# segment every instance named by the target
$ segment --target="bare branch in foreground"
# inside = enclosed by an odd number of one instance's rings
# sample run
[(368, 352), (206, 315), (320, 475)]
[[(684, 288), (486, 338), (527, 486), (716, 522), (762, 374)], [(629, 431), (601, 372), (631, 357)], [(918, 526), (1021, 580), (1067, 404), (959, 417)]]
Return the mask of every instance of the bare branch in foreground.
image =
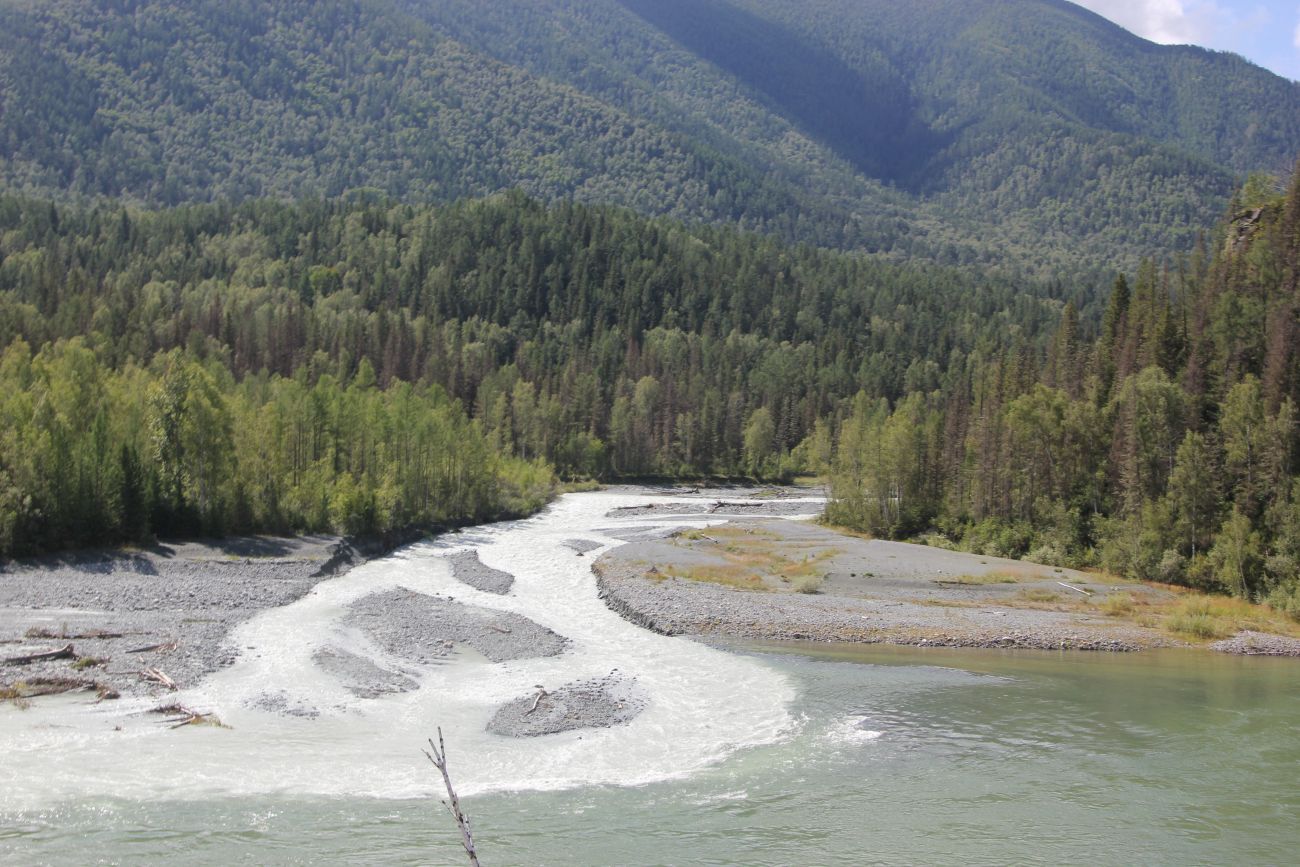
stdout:
[(450, 800), (442, 802), (448, 809), (460, 830), (462, 838), (462, 844), (473, 867), (480, 867), (477, 857), (468, 818), (461, 810), (458, 797), (452, 785), (448, 771), (446, 753), (442, 732), (439, 726), (437, 745), (429, 739), (429, 751), (425, 751), (425, 755), (441, 774)]

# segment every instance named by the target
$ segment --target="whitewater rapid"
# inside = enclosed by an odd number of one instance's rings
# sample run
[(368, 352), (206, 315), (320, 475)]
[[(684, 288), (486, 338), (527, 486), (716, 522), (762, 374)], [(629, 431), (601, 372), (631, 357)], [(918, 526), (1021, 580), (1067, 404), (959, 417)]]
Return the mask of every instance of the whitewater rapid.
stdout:
[[(686, 776), (744, 749), (783, 740), (794, 728), (792, 682), (759, 659), (726, 653), (689, 640), (660, 636), (623, 621), (600, 601), (590, 563), (619, 540), (605, 534), (653, 524), (705, 524), (721, 519), (705, 515), (605, 517), (616, 508), (684, 499), (624, 492), (569, 494), (532, 519), (475, 528), (411, 546), (321, 583), (296, 603), (262, 612), (235, 630), (236, 662), (174, 698), (179, 704), (216, 715), (228, 728), (192, 726), (171, 730), (143, 712), (158, 701), (91, 705), (83, 698), (41, 699), (25, 710), (0, 707), (0, 812), (75, 799), (114, 797), (147, 800), (278, 794), (394, 798), (423, 797), (438, 789), (420, 748), (441, 726), (458, 788), (466, 795), (496, 791), (557, 789), (590, 785), (635, 785)], [(439, 664), (418, 667), (391, 657), (344, 621), (352, 601), (396, 587), (524, 616), (571, 640), (560, 656), (494, 663), (465, 648)], [(531, 738), (508, 738), (487, 733), (485, 726), (498, 706), (534, 691), (615, 672), (634, 680), (648, 701), (645, 710), (628, 724)], [(359, 699), (312, 660), (325, 646), (339, 648), (416, 679), (420, 688), (404, 694)], [(478, 591), (453, 578), (447, 556), (474, 548), (484, 564), (516, 576), (512, 590), (504, 596)], [(258, 707), (274, 695), (282, 708), (311, 708), (316, 718), (296, 717)], [(603, 546), (582, 557), (564, 543), (579, 537)]]

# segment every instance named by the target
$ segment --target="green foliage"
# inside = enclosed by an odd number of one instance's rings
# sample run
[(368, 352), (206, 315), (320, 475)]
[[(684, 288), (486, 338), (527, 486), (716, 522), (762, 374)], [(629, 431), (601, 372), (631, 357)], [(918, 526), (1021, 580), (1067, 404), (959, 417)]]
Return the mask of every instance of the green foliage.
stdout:
[[(222, 428), (179, 421), (220, 409), (210, 390), (264, 375), (314, 384), (323, 377), (384, 389), (396, 381), (437, 384), (479, 421), (492, 450), (528, 461), (544, 459), (564, 478), (691, 473), (776, 477), (829, 463), (831, 439), (843, 398), (857, 392), (897, 398), (911, 381), (941, 387), (974, 353), (994, 351), (1013, 334), (1029, 339), (1054, 327), (1057, 308), (1051, 287), (778, 244), (757, 236), (638, 217), (626, 211), (566, 205), (548, 209), (517, 194), (437, 208), (357, 202), (191, 206), (154, 212), (105, 208), (52, 208), (48, 202), (0, 196), (0, 343), (21, 339), (34, 346), (81, 335), (85, 348), (110, 369), (148, 368), (152, 390), (140, 390), (142, 431), (132, 435), (133, 460), (157, 466), (158, 490), (131, 490), (173, 515), (180, 501), (199, 509), (227, 451)], [(300, 513), (365, 521), (371, 505), (349, 495), (297, 504)], [(792, 451), (819, 430), (817, 452), (794, 457)], [(256, 484), (228, 496), (254, 499)], [(211, 522), (213, 516), (191, 515), (188, 523)], [(196, 464), (196, 447), (213, 466)]]
[(255, 530), (373, 532), (403, 527), (528, 514), (540, 508), (554, 492), (550, 465), (496, 455), (479, 429), (439, 387), (394, 382), (383, 391), (360, 376), (346, 386), (327, 374), (314, 384), (263, 374), (236, 384), (219, 365), (208, 366), (176, 350), (157, 357), (148, 369), (130, 365), (117, 372), (106, 367), (77, 339), (49, 344), (33, 357), (21, 340), (9, 346), (0, 362), (0, 416), (5, 434), (0, 444), (0, 467), (7, 482), (0, 505), (0, 557), (72, 546), (142, 540), (154, 532), (171, 535)]
[[(1133, 280), (1118, 279), (1093, 347), (1080, 343), (1069, 309), (1047, 348), (973, 357), (960, 378), (950, 378), (938, 394), (911, 393), (894, 402), (858, 400), (837, 431), (832, 482), (832, 520), (867, 531), (898, 536), (928, 530), (890, 517), (901, 492), (928, 480), (929, 521), (971, 551), (1076, 566), (1097, 565), (1131, 577), (1194, 586), (1293, 609), (1300, 578), (1300, 507), (1293, 461), (1298, 435), (1294, 407), (1300, 396), (1300, 361), (1295, 310), (1300, 279), (1300, 179), (1299, 175), (1282, 203), (1226, 226), (1229, 241), (1214, 261), (1183, 263), (1176, 277), (1145, 264)], [(1208, 626), (1192, 611), (1181, 630), (1198, 635)], [(1226, 325), (1219, 315), (1229, 308), (1246, 312), (1238, 323)], [(943, 430), (939, 446), (925, 432)], [(920, 404), (932, 407), (928, 416), (916, 415)]]

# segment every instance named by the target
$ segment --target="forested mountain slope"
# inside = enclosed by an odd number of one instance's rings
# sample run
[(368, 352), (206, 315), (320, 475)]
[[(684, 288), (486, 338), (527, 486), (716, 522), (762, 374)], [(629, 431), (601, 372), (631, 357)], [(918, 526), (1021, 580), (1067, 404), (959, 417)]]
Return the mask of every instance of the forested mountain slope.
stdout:
[(1220, 217), (1235, 180), (1249, 170), (1289, 168), (1300, 134), (1300, 87), (1227, 54), (1151, 45), (1070, 4), (1053, 0), (799, 0), (328, 0), (324, 1), (0, 0), (0, 178), (23, 192), (121, 196), (152, 204), (260, 196), (334, 195), (366, 186), (407, 201), (445, 200), (517, 187), (544, 199), (611, 203), (692, 220), (726, 221), (817, 244), (963, 262), (1003, 263), (1045, 274), (1135, 263), (1140, 256), (1191, 247), (1196, 234)]

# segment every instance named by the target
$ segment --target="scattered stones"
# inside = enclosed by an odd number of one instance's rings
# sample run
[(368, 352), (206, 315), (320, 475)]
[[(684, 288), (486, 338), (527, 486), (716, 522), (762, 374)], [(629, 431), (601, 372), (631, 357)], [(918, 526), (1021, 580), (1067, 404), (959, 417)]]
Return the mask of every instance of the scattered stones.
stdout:
[(294, 698), (284, 691), (262, 693), (250, 702), (250, 706), (257, 709), (286, 716), (308, 719), (317, 719), (320, 715), (319, 709)]
[(515, 580), (514, 576), (506, 572), (489, 567), (481, 562), (477, 551), (469, 550), (452, 554), (448, 558), (454, 579), (482, 591), (502, 595), (508, 594)]
[[(260, 611), (293, 603), (323, 579), (320, 569), (333, 558), (341, 541), (334, 537), (278, 537), (254, 536), (207, 542), (167, 542), (141, 552), (83, 551), (45, 557), (32, 561), (7, 563), (0, 572), (0, 641), (12, 641), (28, 634), (75, 640), (78, 657), (108, 660), (106, 665), (95, 669), (98, 682), (124, 695), (156, 695), (164, 690), (159, 684), (140, 679), (139, 672), (150, 667), (164, 673), (182, 689), (195, 685), (202, 677), (232, 663), (236, 652), (225, 644), (232, 628)], [(75, 660), (39, 662), (22, 670), (22, 679), (69, 677)], [(0, 686), (14, 679), (13, 672), (0, 671)]]
[(633, 679), (612, 673), (604, 677), (572, 682), (552, 691), (539, 690), (511, 701), (499, 708), (487, 725), (487, 732), (509, 737), (532, 737), (588, 728), (605, 728), (627, 723), (640, 714), (646, 706), (646, 699)]
[(1251, 631), (1242, 631), (1231, 638), (1211, 644), (1211, 649), (1225, 653), (1239, 655), (1300, 657), (1300, 640), (1294, 638)]

